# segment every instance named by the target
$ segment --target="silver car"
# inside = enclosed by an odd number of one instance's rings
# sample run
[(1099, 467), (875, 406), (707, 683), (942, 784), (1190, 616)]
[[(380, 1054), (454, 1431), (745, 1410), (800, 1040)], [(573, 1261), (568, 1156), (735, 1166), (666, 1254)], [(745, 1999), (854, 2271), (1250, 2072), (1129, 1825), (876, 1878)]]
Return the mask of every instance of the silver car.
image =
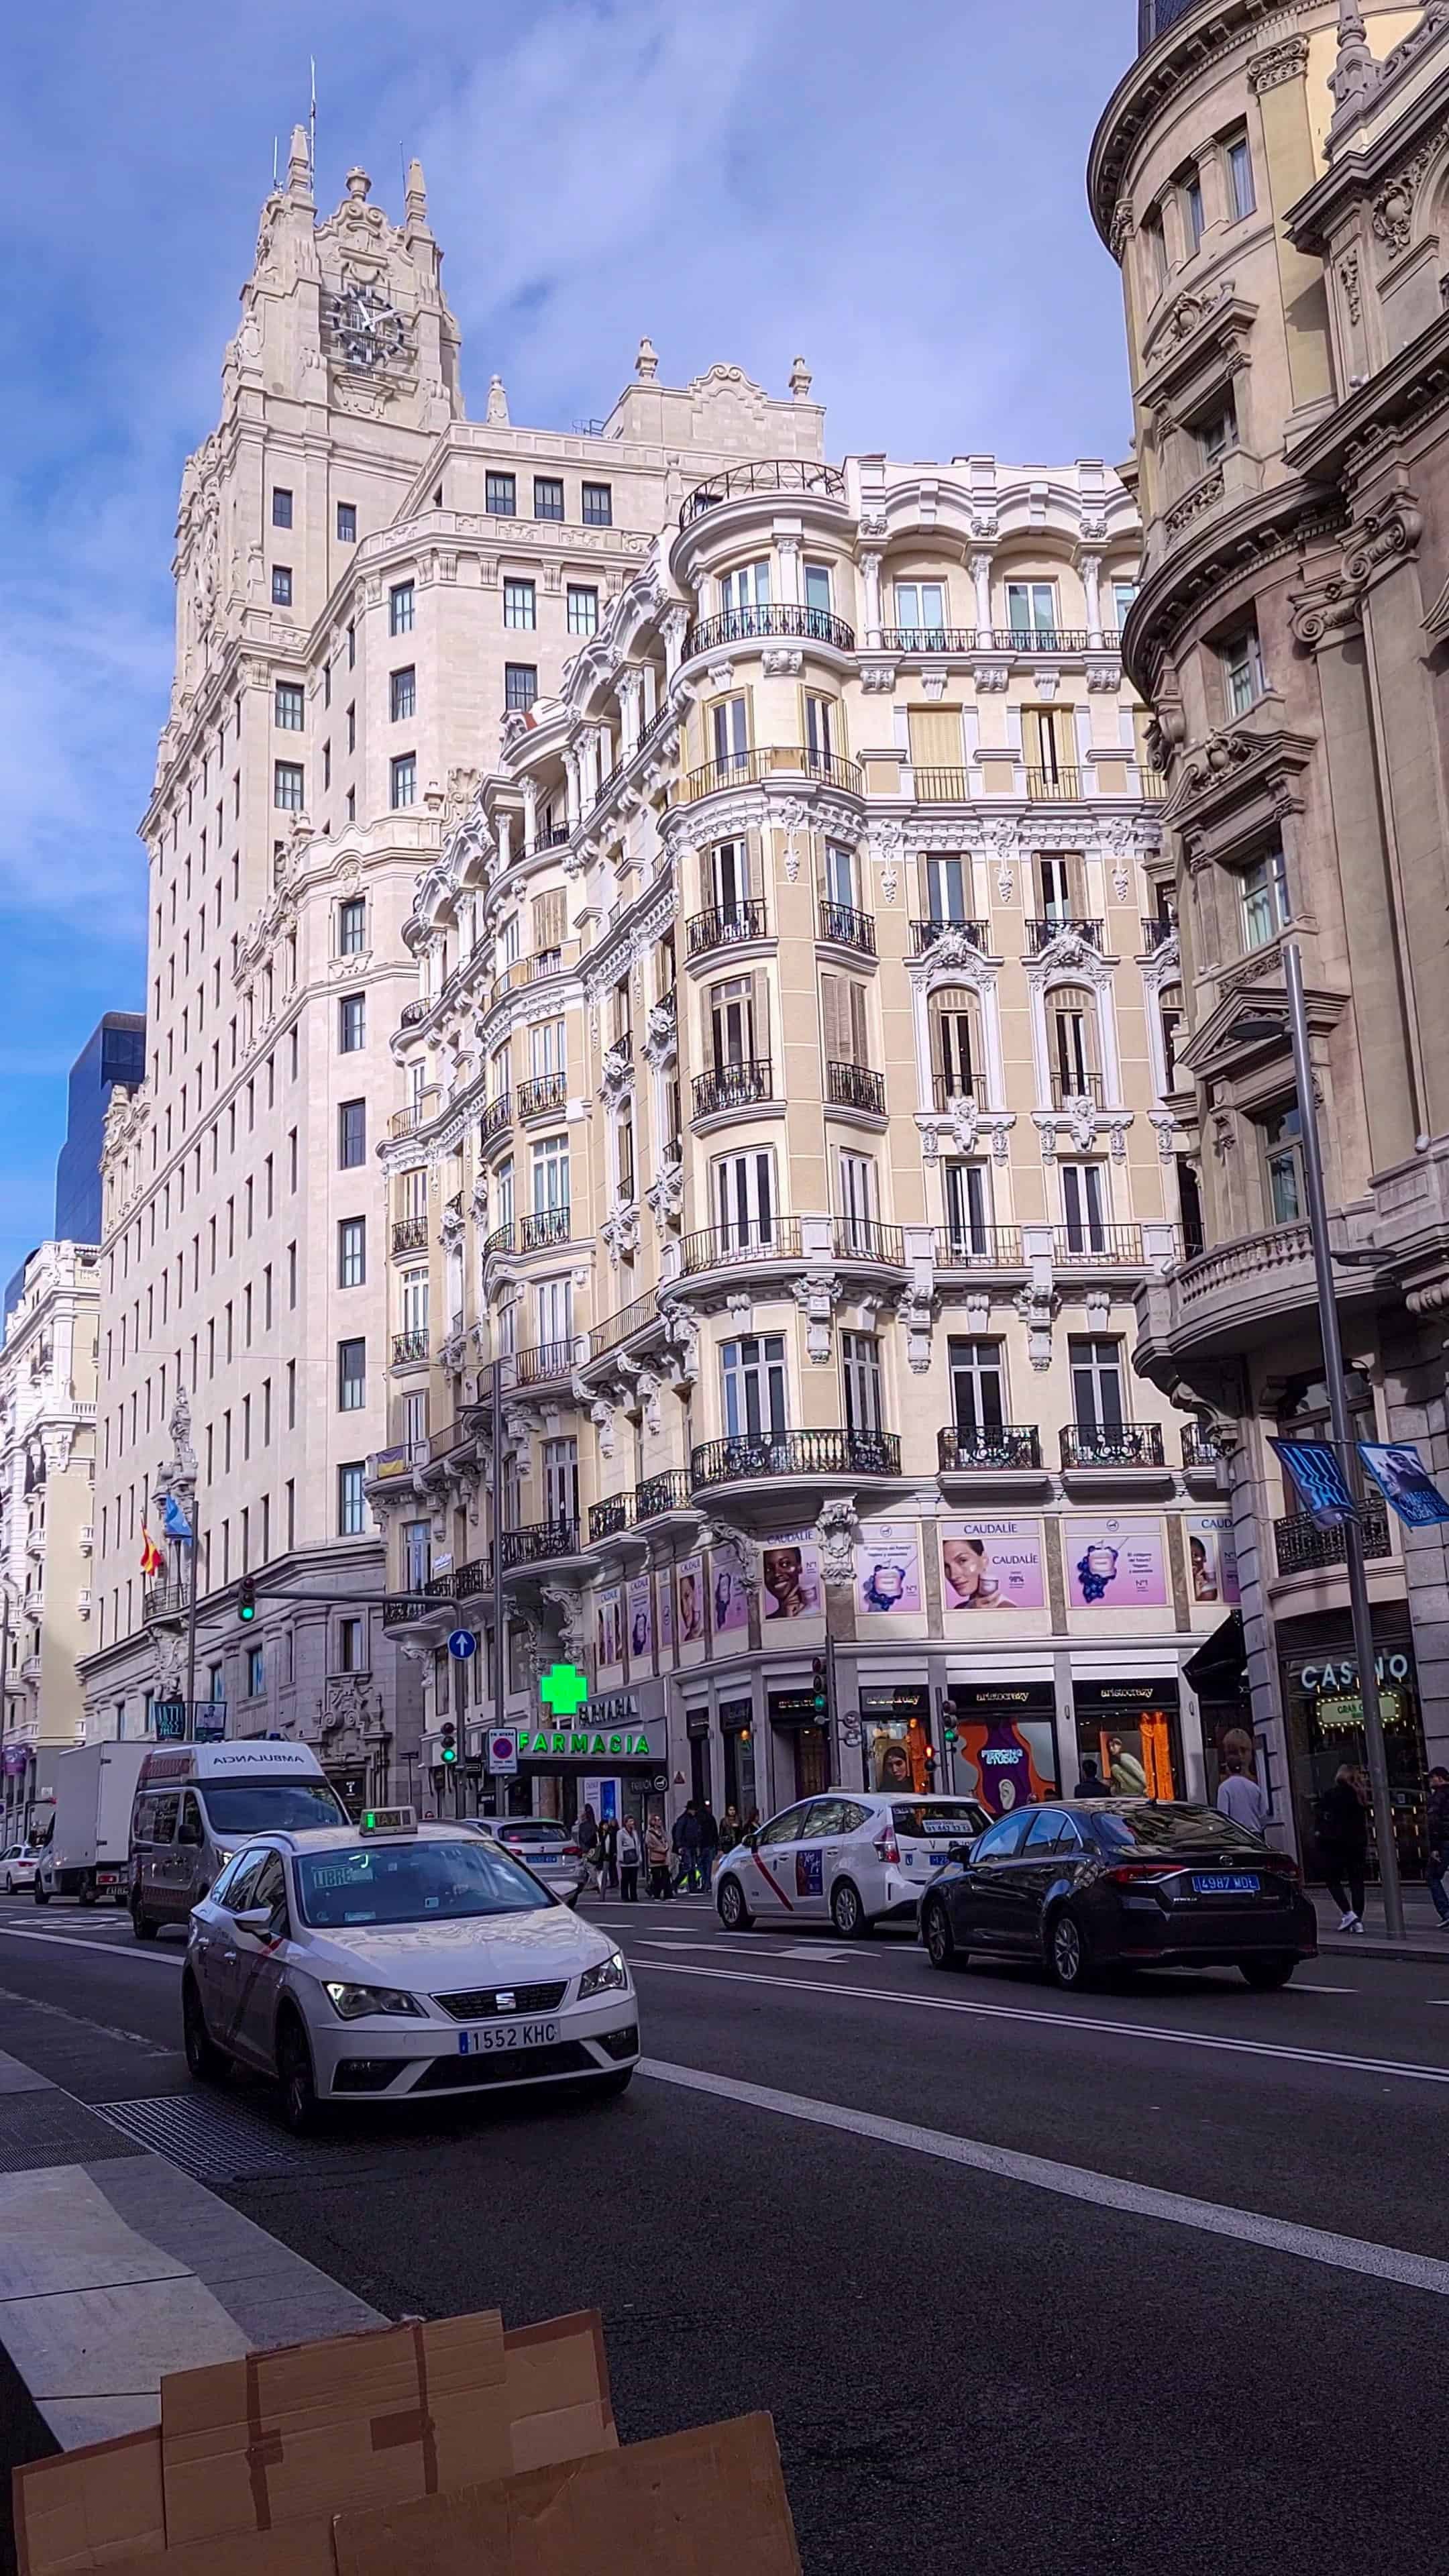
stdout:
[(885, 1921), (916, 1922), (924, 1889), (957, 1851), (972, 1843), (992, 1820), (981, 1804), (968, 1797), (911, 1793), (902, 1789), (891, 1792), (831, 1791), (780, 1812), (722, 1860), (715, 1885), (715, 1902), (726, 1929), (829, 1919), (838, 1935), (854, 1937)]
[(575, 1905), (588, 1881), (588, 1872), (572, 1830), (553, 1820), (519, 1817), (468, 1820), (476, 1829), (495, 1838), (567, 1904)]

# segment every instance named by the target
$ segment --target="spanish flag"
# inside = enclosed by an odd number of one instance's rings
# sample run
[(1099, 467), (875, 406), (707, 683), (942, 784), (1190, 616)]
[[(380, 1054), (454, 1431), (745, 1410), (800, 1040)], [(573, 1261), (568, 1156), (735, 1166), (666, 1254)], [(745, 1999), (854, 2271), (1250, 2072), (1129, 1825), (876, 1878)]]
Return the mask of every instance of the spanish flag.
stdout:
[(143, 1548), (140, 1564), (140, 1571), (144, 1577), (157, 1577), (165, 1572), (165, 1559), (143, 1521)]

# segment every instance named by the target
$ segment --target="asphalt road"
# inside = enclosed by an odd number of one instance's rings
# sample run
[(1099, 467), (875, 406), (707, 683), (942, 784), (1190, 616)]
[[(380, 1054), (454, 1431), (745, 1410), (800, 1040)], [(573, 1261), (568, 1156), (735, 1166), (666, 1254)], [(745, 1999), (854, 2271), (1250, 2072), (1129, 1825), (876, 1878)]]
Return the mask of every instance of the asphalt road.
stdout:
[(1009, 1968), (942, 1977), (899, 1935), (853, 1945), (785, 1926), (727, 1939), (703, 1903), (586, 1908), (621, 1937), (637, 1971), (648, 2064), (623, 2102), (583, 2107), (556, 2097), (439, 2107), (402, 2127), (357, 2117), (315, 2145), (287, 2141), (260, 2086), (198, 2096), (178, 2052), (178, 1943), (138, 1950), (123, 1918), (0, 1901), (0, 2046), (161, 2146), (242, 2211), (385, 2312), (449, 2313), (498, 2303), (513, 2322), (596, 2303), (604, 2312), (623, 2439), (762, 2406), (774, 2412), (809, 2576), (1171, 2566), (1176, 2576), (1427, 2563), (1440, 2555), (1449, 2285), (1443, 2142), (1449, 2111), (1449, 1966), (1323, 1958), (1282, 1995), (1254, 1996), (1228, 1973), (1140, 1981), (1072, 2000)]

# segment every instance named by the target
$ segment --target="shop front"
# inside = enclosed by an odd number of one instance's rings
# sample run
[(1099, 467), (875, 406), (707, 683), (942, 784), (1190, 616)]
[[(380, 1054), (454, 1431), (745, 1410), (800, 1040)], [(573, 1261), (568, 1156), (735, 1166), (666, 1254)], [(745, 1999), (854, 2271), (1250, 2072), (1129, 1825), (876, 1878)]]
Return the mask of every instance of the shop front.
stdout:
[[(621, 1691), (592, 1700), (566, 1728), (550, 1723), (510, 1730), (516, 1746), (516, 1772), (481, 1774), (479, 1812), (485, 1815), (538, 1814), (573, 1825), (587, 1803), (598, 1818), (631, 1816), (641, 1826), (653, 1805), (664, 1806), (669, 1788), (667, 1730), (662, 1684), (657, 1682), (638, 1691)], [(481, 1763), (491, 1730), (469, 1728), (468, 1754)]]
[(753, 1700), (748, 1693), (719, 1701), (717, 1716), (723, 1751), (725, 1809), (733, 1808), (743, 1822), (747, 1822), (760, 1806)]
[[(1367, 1750), (1357, 1661), (1347, 1621), (1311, 1623), (1319, 1633), (1287, 1645), (1288, 1622), (1279, 1627), (1280, 1667), (1295, 1821), (1306, 1876), (1322, 1879), (1326, 1869), (1316, 1830), (1318, 1801), (1345, 1765), (1367, 1778)], [(1376, 1669), (1401, 1877), (1423, 1879), (1426, 1865), (1427, 1757), (1413, 1648), (1406, 1624), (1395, 1634), (1375, 1616)], [(1370, 1842), (1370, 1875), (1377, 1877), (1371, 1805), (1367, 1814)]]
[(995, 1816), (1019, 1806), (1059, 1794), (1055, 1720), (1055, 1688), (1051, 1680), (990, 1683), (950, 1683), (945, 1692), (945, 1716), (949, 1770), (947, 1785), (977, 1798)]
[[(1171, 1799), (1186, 1796), (1186, 1775), (1181, 1742), (1179, 1677), (1169, 1676), (1072, 1680), (1078, 1763), (1090, 1756), (1116, 1794)], [(1075, 1781), (1066, 1783), (1069, 1792), (1077, 1787)]]
[(931, 1693), (928, 1685), (862, 1685), (859, 1690), (863, 1773), (862, 1786), (874, 1790), (906, 1789), (928, 1795), (938, 1788), (938, 1758), (931, 1731)]
[(830, 1738), (828, 1727), (820, 1723), (820, 1699), (812, 1684), (797, 1688), (768, 1691), (767, 1706), (770, 1725), (786, 1741), (787, 1753), (783, 1762), (777, 1753), (775, 1774), (777, 1785), (793, 1778), (792, 1800), (823, 1793), (831, 1785)]

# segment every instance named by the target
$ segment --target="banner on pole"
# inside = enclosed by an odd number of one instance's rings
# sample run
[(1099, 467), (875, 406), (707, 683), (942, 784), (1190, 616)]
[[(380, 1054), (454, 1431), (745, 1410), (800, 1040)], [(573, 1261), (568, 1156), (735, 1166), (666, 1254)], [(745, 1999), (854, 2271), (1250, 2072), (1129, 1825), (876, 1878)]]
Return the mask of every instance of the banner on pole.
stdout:
[(1401, 1520), (1409, 1527), (1422, 1527), (1449, 1521), (1449, 1501), (1431, 1479), (1420, 1458), (1415, 1443), (1382, 1444), (1359, 1441), (1357, 1447), (1363, 1465)]

